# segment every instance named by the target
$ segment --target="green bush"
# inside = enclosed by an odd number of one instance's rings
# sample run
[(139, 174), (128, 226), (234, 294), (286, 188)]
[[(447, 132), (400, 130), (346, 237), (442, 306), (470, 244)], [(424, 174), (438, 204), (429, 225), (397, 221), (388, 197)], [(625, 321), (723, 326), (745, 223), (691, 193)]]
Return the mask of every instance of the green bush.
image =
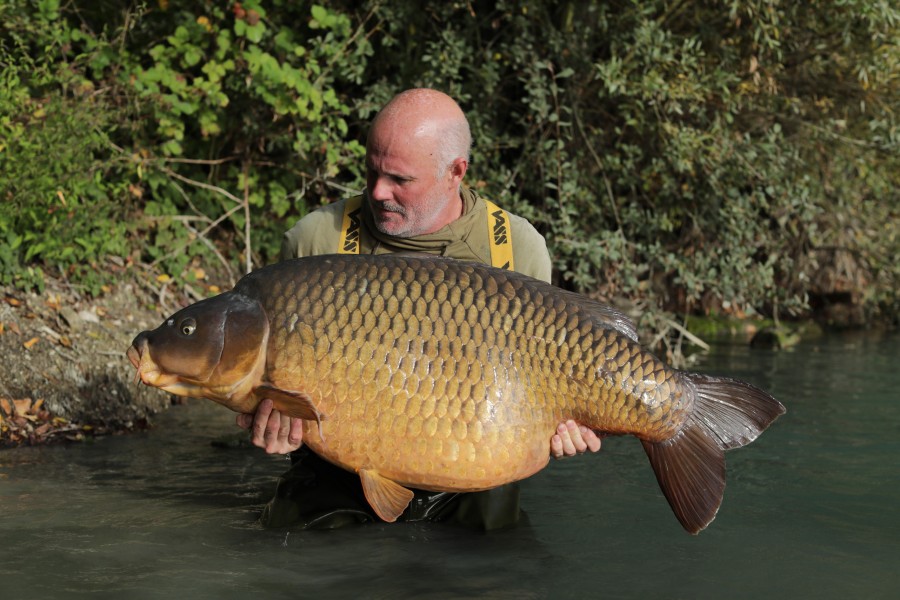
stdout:
[(54, 2), (40, 2), (38, 14), (26, 20), (8, 6), (0, 13), (3, 43), (0, 49), (0, 157), (0, 237), (3, 241), (0, 253), (0, 282), (24, 287), (43, 286), (43, 267), (53, 268), (94, 294), (105, 280), (96, 263), (103, 256), (128, 254), (128, 214), (132, 208), (128, 202), (128, 177), (108, 160), (109, 134), (117, 128), (116, 118), (120, 116), (95, 89), (91, 81), (80, 74), (83, 57), (72, 52), (67, 41), (69, 31), (59, 22)]

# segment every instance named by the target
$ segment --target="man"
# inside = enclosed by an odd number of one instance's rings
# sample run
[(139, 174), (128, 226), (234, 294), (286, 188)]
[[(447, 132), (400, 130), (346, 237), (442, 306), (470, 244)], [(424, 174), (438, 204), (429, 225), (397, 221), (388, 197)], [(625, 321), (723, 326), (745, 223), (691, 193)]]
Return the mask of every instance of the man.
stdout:
[[(459, 106), (449, 96), (431, 89), (411, 89), (396, 96), (375, 117), (366, 143), (366, 190), (363, 195), (334, 203), (307, 215), (285, 234), (281, 259), (333, 253), (384, 253), (416, 251), (436, 254), (509, 268), (549, 282), (552, 266), (544, 239), (528, 222), (493, 205), (461, 185), (468, 167), (471, 138), (468, 122)], [(264, 512), (263, 520), (272, 526), (298, 521), (307, 527), (333, 527), (348, 522), (374, 519), (358, 485), (358, 478), (331, 465), (304, 449), (299, 460), (281, 480), (276, 496)], [(402, 520), (453, 520), (486, 530), (512, 525), (519, 519), (517, 483), (485, 492), (465, 494), (418, 492)], [(282, 416), (267, 399), (260, 404), (255, 415), (238, 415), (237, 425), (251, 430), (251, 442), (271, 453), (294, 452), (302, 446), (302, 421)], [(561, 424), (551, 440), (551, 454), (557, 458), (600, 449), (600, 439), (590, 430), (571, 421)]]

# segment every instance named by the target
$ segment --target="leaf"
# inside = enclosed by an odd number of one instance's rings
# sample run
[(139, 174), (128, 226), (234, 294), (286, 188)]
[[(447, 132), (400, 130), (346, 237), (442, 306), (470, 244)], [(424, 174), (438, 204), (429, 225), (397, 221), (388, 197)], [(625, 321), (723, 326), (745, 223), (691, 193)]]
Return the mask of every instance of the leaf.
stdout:
[(34, 337), (23, 343), (24, 347), (29, 350), (40, 341), (40, 337)]
[(199, 63), (202, 60), (203, 56), (202, 52), (196, 47), (191, 47), (185, 52), (183, 60), (186, 67), (192, 67)]

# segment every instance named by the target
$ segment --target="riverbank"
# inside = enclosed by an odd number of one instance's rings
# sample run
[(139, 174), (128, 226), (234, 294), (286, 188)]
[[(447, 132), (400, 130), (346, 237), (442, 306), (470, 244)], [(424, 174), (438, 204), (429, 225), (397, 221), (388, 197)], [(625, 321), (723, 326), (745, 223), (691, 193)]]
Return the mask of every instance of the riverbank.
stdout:
[(157, 325), (163, 317), (155, 300), (133, 272), (123, 268), (121, 284), (107, 288), (96, 298), (84, 294), (62, 281), (48, 278), (44, 292), (25, 292), (9, 287), (0, 288), (0, 352), (4, 358), (0, 388), (0, 448), (25, 444), (39, 444), (68, 440), (76, 441), (99, 435), (115, 434), (147, 428), (153, 416), (171, 405), (170, 395), (134, 382), (134, 369), (125, 357), (125, 351), (136, 333)]

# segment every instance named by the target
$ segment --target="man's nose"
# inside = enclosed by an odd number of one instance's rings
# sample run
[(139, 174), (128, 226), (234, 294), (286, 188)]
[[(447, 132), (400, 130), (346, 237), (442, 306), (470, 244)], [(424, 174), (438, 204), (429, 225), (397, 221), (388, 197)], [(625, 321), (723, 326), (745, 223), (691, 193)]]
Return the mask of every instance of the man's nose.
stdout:
[(370, 184), (369, 195), (370, 199), (377, 201), (386, 201), (391, 199), (392, 195), (389, 183), (384, 177), (378, 177), (373, 179)]

